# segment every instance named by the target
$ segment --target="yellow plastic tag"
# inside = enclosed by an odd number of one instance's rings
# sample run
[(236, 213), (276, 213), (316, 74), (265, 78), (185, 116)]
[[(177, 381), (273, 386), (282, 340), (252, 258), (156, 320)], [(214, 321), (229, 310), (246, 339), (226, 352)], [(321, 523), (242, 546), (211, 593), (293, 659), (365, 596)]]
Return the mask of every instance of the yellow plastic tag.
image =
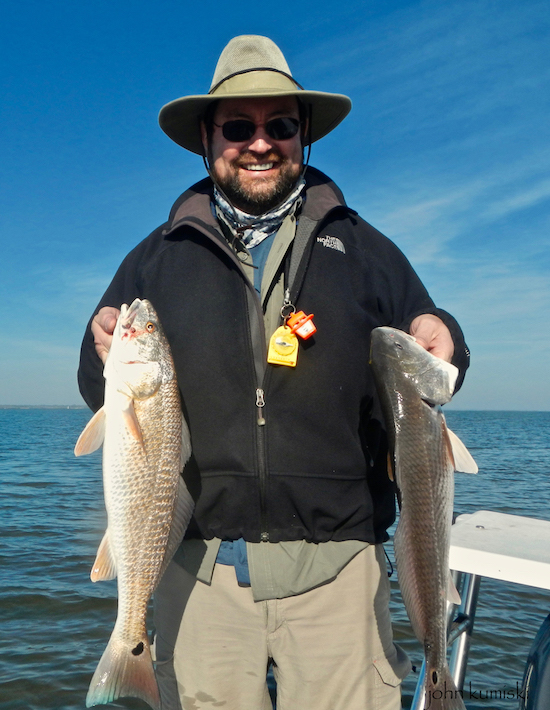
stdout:
[(283, 325), (276, 329), (270, 340), (267, 359), (268, 363), (295, 367), (297, 362), (298, 350), (298, 339), (292, 331), (290, 327)]

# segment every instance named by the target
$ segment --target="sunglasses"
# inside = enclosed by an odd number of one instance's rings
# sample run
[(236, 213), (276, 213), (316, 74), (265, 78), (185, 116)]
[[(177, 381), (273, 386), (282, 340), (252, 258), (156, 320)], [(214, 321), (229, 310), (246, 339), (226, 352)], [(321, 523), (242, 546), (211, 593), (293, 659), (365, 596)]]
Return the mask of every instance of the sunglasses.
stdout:
[(277, 141), (288, 140), (296, 136), (299, 130), (300, 122), (297, 118), (283, 117), (273, 119), (264, 124), (260, 124), (256, 125), (253, 121), (242, 119), (230, 120), (221, 125), (214, 123), (215, 126), (222, 128), (222, 133), (225, 139), (231, 142), (242, 142), (250, 140), (256, 132), (259, 126), (264, 125), (265, 131), (269, 137)]

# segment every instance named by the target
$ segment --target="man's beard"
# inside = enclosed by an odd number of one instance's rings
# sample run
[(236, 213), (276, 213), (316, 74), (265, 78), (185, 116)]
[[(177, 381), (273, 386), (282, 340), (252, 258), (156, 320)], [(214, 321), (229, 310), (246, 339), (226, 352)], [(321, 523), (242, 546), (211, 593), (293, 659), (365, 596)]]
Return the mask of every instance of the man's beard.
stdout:
[(300, 176), (300, 167), (297, 171), (287, 162), (283, 161), (278, 178), (271, 186), (269, 190), (255, 190), (253, 185), (263, 186), (268, 182), (272, 183), (271, 179), (256, 178), (253, 184), (242, 184), (239, 178), (240, 173), (238, 168), (222, 179), (213, 172), (217, 183), (229, 201), (237, 208), (249, 214), (260, 215), (267, 213), (282, 203), (294, 188)]

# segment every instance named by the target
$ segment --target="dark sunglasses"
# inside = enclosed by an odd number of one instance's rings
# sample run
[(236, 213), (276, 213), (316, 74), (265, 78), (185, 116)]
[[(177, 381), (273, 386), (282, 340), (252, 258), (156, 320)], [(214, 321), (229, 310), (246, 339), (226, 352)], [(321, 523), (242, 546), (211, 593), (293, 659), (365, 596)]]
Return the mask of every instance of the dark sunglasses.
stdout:
[[(242, 119), (228, 120), (223, 125), (215, 124), (214, 125), (222, 128), (222, 133), (225, 139), (231, 142), (242, 142), (250, 140), (254, 135), (258, 127), (253, 121)], [(290, 139), (297, 135), (300, 125), (299, 119), (288, 117), (283, 117), (273, 119), (264, 124), (258, 125), (265, 125), (265, 130), (268, 136), (273, 139), (278, 141)]]

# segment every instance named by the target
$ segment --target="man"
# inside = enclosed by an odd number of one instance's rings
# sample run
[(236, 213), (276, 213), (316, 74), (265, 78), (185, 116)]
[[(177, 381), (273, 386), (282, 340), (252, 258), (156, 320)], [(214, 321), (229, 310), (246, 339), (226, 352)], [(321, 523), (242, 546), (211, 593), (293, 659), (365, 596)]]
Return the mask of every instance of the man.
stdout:
[[(271, 706), (266, 686), (266, 669), (271, 662), (277, 682), (277, 710), (394, 710), (400, 706), (400, 683), (411, 667), (404, 653), (393, 644), (388, 608), (389, 588), (382, 545), (395, 516), (394, 492), (386, 471), (387, 446), (380, 411), (368, 364), (370, 331), (381, 324), (409, 330), (425, 348), (460, 367), (462, 381), (469, 359), (460, 328), (451, 316), (436, 308), (406, 259), (394, 245), (347, 207), (338, 188), (318, 170), (304, 167), (302, 150), (337, 126), (352, 107), (346, 96), (304, 90), (295, 82), (280, 50), (266, 37), (244, 36), (233, 39), (221, 53), (209, 95), (180, 98), (161, 109), (159, 124), (176, 143), (203, 156), (210, 176), (184, 193), (174, 205), (169, 220), (128, 255), (100, 303), (83, 342), (79, 380), (83, 396), (94, 411), (102, 405), (102, 368), (120, 304), (141, 297), (151, 299), (170, 341), (194, 454), (182, 473), (196, 502), (195, 517), (155, 596), (156, 661), (164, 709), (222, 707), (226, 710), (268, 710)], [(286, 320), (300, 310), (317, 328), (312, 337), (299, 337)]]

